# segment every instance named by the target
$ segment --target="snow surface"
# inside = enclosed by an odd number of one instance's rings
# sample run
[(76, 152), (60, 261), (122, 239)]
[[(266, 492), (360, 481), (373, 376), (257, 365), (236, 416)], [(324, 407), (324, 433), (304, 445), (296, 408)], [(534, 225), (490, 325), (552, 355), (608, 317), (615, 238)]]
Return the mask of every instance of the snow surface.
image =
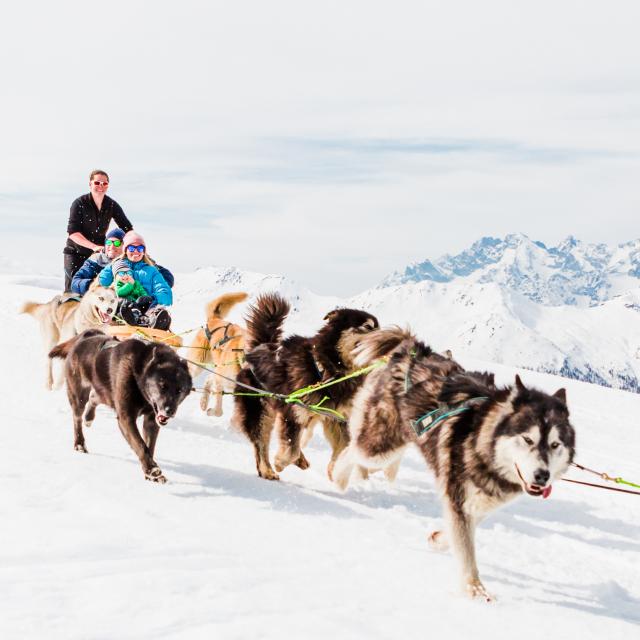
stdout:
[[(0, 309), (3, 401), (0, 552), (0, 637), (63, 639), (192, 638), (519, 638), (629, 638), (637, 635), (640, 611), (640, 498), (558, 482), (549, 501), (523, 497), (490, 517), (477, 531), (477, 549), (481, 577), (499, 601), (491, 606), (460, 597), (453, 557), (428, 550), (425, 535), (443, 523), (431, 473), (414, 451), (406, 457), (393, 487), (377, 476), (342, 495), (335, 491), (324, 473), (330, 453), (319, 432), (306, 450), (311, 469), (286, 468), (278, 484), (258, 479), (249, 442), (228, 426), (229, 404), (222, 419), (209, 418), (199, 411), (197, 394), (191, 395), (159, 437), (156, 458), (170, 481), (164, 486), (144, 482), (137, 460), (118, 431), (112, 411), (102, 407), (87, 434), (88, 456), (73, 451), (71, 417), (64, 391), (45, 392), (43, 351), (34, 320), (16, 313), (25, 299), (47, 300), (55, 291), (49, 278), (0, 276), (0, 292), (5, 303)], [(578, 462), (632, 480), (640, 481), (639, 397), (635, 394), (521, 370), (522, 380), (550, 391), (566, 386), (578, 442)], [(251, 284), (251, 292), (283, 284), (276, 278), (237, 279), (222, 286), (214, 271), (203, 270), (177, 280), (174, 330), (187, 330), (201, 323), (205, 301), (224, 290)], [(330, 298), (322, 311), (297, 292), (299, 310), (289, 327), (312, 330), (332, 306)], [(511, 382), (515, 369), (463, 358), (464, 365), (495, 370), (499, 382)], [(571, 475), (591, 482), (591, 476)]]

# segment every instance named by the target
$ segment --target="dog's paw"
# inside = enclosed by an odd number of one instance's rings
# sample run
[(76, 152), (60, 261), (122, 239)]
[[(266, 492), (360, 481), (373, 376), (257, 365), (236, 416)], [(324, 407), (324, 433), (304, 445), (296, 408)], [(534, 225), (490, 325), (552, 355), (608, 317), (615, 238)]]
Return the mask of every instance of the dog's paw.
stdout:
[(93, 422), (93, 420), (88, 421), (86, 420), (84, 421), (83, 422), (83, 428), (89, 428), (92, 426)]
[(163, 474), (160, 468), (154, 466), (151, 470), (145, 473), (145, 479), (149, 481), (163, 484), (167, 482), (166, 478)]
[(221, 417), (223, 414), (222, 410), (210, 409), (206, 410), (206, 415), (210, 417)]
[(483, 601), (488, 603), (492, 603), (496, 601), (496, 598), (488, 592), (482, 583), (478, 580), (473, 582), (468, 583), (465, 587), (466, 592), (469, 597), (475, 600)]
[(443, 531), (433, 531), (428, 537), (428, 543), (431, 548), (436, 551), (443, 552), (447, 551), (449, 548), (449, 544), (446, 536)]
[(310, 464), (302, 452), (301, 451), (300, 455), (294, 464), (300, 468), (301, 469), (305, 470), (309, 468)]
[(77, 444), (74, 446), (74, 450), (80, 452), (84, 453), (88, 453), (88, 450), (87, 450), (85, 445), (83, 444)]
[(258, 471), (259, 477), (268, 480), (278, 481), (280, 476), (276, 473), (270, 468), (266, 468)]

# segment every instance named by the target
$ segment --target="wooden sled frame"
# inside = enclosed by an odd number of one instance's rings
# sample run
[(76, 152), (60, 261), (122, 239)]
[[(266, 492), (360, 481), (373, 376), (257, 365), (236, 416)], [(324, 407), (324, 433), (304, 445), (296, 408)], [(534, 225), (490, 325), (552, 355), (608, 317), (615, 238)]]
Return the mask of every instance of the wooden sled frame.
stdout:
[(152, 341), (175, 347), (183, 347), (183, 342), (181, 336), (175, 334), (170, 331), (123, 324), (121, 325), (110, 325), (106, 328), (108, 334), (121, 339), (127, 339), (133, 337), (145, 338)]

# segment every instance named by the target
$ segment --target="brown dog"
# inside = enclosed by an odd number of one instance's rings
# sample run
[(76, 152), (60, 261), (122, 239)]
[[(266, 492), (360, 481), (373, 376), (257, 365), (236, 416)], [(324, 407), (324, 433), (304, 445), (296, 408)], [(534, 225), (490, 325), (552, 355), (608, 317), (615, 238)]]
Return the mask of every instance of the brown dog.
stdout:
[[(246, 363), (236, 378), (239, 383), (285, 395), (293, 391), (340, 378), (352, 370), (352, 353), (363, 336), (377, 329), (379, 325), (375, 317), (364, 311), (352, 309), (336, 309), (325, 315), (323, 327), (311, 338), (293, 334), (283, 339), (283, 324), (290, 310), (290, 304), (278, 294), (261, 294), (247, 316), (247, 344)], [(253, 445), (258, 476), (271, 480), (280, 479), (270, 463), (269, 446), (272, 430), (276, 428), (280, 443), (274, 462), (277, 472), (292, 464), (306, 470), (310, 464), (301, 450), (312, 435), (315, 424), (322, 423), (325, 435), (332, 448), (332, 456), (328, 469), (329, 477), (336, 457), (347, 444), (346, 429), (332, 418), (311, 413), (305, 408), (278, 399), (239, 395), (234, 398), (234, 413), (231, 422), (244, 433)], [(348, 416), (353, 398), (363, 378), (352, 378), (325, 390), (309, 392), (303, 399), (309, 404), (321, 404), (324, 408), (336, 411), (344, 416)], [(239, 386), (237, 392), (246, 392), (245, 388)]]
[[(247, 299), (249, 294), (242, 292), (224, 294), (208, 303), (206, 309), (206, 325), (198, 331), (185, 356), (189, 360), (212, 368), (221, 375), (211, 374), (207, 377), (202, 394), (200, 404), (203, 411), (218, 417), (222, 415), (222, 401), (223, 391), (232, 392), (235, 386), (234, 381), (242, 367), (244, 348), (244, 331), (240, 326), (226, 321), (225, 318), (233, 306)], [(202, 370), (195, 365), (189, 364), (190, 373), (194, 379)], [(213, 409), (208, 409), (210, 394), (215, 394), (215, 404)]]
[[(190, 393), (192, 381), (185, 362), (169, 346), (133, 339), (120, 341), (97, 330), (90, 330), (53, 348), (49, 354), (49, 358), (66, 358), (65, 369), (68, 397), (73, 413), (74, 435), (74, 449), (87, 453), (82, 427), (89, 427), (95, 418), (96, 406), (105, 404), (115, 409), (120, 430), (139, 459), (146, 479), (163, 483), (166, 479), (153, 458), (159, 428), (166, 425), (175, 414), (179, 405)], [(144, 441), (135, 422), (141, 414), (143, 418)]]

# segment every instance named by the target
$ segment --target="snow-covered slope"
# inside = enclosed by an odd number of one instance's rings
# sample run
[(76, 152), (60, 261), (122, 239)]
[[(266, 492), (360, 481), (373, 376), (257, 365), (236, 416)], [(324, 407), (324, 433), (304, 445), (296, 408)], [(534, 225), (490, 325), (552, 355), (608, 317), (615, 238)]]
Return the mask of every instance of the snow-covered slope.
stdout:
[(571, 306), (549, 307), (533, 302), (525, 296), (494, 283), (476, 283), (462, 280), (449, 283), (423, 282), (367, 291), (349, 301), (351, 305), (363, 308), (377, 316), (383, 324), (409, 324), (419, 335), (439, 349), (451, 348), (457, 356), (468, 356), (548, 372), (615, 387), (638, 391), (640, 376), (640, 288), (595, 307), (581, 308)]
[(525, 234), (510, 234), (503, 239), (488, 237), (482, 238), (466, 250), (454, 256), (445, 255), (433, 261), (428, 260), (410, 265), (403, 272), (396, 272), (383, 281), (382, 287), (425, 281), (446, 282), (461, 280), (474, 283), (494, 283), (515, 291), (543, 305), (571, 305), (586, 306), (598, 304), (630, 289), (640, 287), (640, 239), (613, 247), (602, 244), (585, 244), (571, 236), (555, 247), (546, 247), (543, 243), (530, 240)]
[[(516, 636), (521, 640), (537, 640), (541, 637), (632, 638), (640, 622), (640, 499), (558, 482), (549, 501), (524, 497), (488, 519), (477, 531), (479, 568), (488, 588), (500, 598), (495, 606), (469, 602), (458, 595), (454, 560), (426, 548), (426, 533), (443, 523), (431, 474), (415, 452), (408, 455), (392, 488), (378, 476), (342, 495), (335, 492), (324, 474), (330, 453), (319, 433), (307, 448), (310, 470), (286, 469), (279, 484), (257, 479), (250, 445), (229, 427), (228, 416), (213, 420), (200, 413), (194, 393), (159, 437), (156, 458), (170, 480), (165, 486), (145, 483), (133, 454), (119, 432), (112, 412), (102, 408), (87, 435), (88, 456), (73, 451), (71, 417), (64, 392), (45, 392), (42, 385), (43, 354), (34, 321), (16, 313), (24, 299), (46, 299), (56, 291), (40, 288), (37, 280), (17, 285), (13, 277), (0, 279), (2, 372), (0, 495), (0, 637), (13, 640), (263, 638), (411, 638), (431, 636), (485, 640)], [(640, 446), (636, 428), (640, 396), (524, 370), (523, 380), (552, 392), (565, 385), (578, 438), (578, 461), (638, 481)], [(185, 331), (202, 321), (202, 307), (209, 294), (214, 271), (180, 279), (175, 330)], [(500, 383), (512, 381), (514, 369), (464, 358), (467, 367), (494, 369)], [(215, 287), (246, 288), (253, 276), (221, 276)], [(413, 325), (421, 319), (412, 314), (404, 319)]]

